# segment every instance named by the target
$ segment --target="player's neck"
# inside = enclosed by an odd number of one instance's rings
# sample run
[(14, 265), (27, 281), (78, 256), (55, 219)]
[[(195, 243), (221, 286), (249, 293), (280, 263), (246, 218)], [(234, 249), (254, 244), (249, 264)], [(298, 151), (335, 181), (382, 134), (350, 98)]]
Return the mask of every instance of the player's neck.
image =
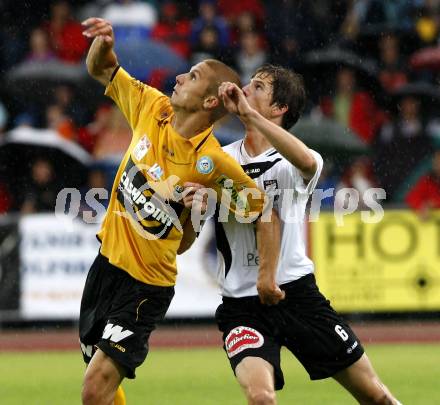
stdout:
[(189, 139), (204, 131), (212, 125), (208, 116), (204, 114), (187, 113), (183, 111), (176, 111), (173, 118), (171, 124), (175, 131), (184, 138)]
[(244, 146), (249, 156), (254, 157), (259, 155), (272, 148), (272, 146), (262, 134), (255, 130), (247, 130), (244, 141)]

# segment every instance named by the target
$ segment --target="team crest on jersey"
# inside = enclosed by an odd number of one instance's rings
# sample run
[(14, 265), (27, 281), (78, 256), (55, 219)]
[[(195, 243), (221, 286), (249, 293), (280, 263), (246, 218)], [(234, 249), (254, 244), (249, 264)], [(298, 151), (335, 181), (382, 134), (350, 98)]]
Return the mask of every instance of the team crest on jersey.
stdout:
[(174, 187), (173, 197), (175, 201), (180, 201), (182, 198), (182, 194), (184, 190), (184, 187), (178, 184)]
[[(278, 191), (278, 183), (276, 179), (272, 179), (274, 180), (265, 180), (263, 181), (264, 189), (268, 195), (270, 195), (274, 194), (277, 189)], [(274, 201), (277, 201), (279, 196), (280, 195), (275, 194), (274, 197)]]
[(136, 145), (133, 151), (133, 154), (135, 158), (139, 161), (140, 160), (145, 156), (149, 149), (151, 144), (150, 143), (146, 135), (144, 135), (139, 141)]
[(148, 173), (149, 176), (155, 180), (158, 181), (160, 180), (163, 174), (163, 169), (156, 163), (152, 166), (151, 166), (147, 173)]
[(196, 165), (197, 169), (198, 172), (202, 174), (208, 174), (212, 172), (214, 168), (214, 166), (213, 162), (211, 158), (207, 156), (204, 156), (199, 159), (198, 160)]
[(225, 340), (225, 347), (228, 357), (231, 358), (244, 350), (248, 349), (252, 349), (261, 347), (264, 343), (264, 338), (261, 333), (254, 329), (246, 326), (239, 326), (230, 331)]
[(263, 182), (265, 191), (266, 190), (273, 190), (278, 188), (278, 183), (276, 179), (272, 179), (274, 180), (264, 180)]

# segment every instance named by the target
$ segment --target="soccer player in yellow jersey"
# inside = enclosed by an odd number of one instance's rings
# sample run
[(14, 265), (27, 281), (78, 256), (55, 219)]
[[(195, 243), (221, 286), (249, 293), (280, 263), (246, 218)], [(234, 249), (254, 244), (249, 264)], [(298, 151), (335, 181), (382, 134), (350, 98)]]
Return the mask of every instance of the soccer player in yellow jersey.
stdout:
[[(227, 182), (231, 204), (229, 208), (236, 216), (256, 218), (262, 212), (264, 196), (233, 158), (224, 153), (212, 133), (212, 124), (228, 112), (217, 94), (221, 82), (239, 83), (238, 74), (217, 60), (207, 60), (192, 67), (190, 72), (176, 76), (176, 84), (171, 98), (133, 78), (119, 65), (113, 49), (114, 39), (112, 26), (101, 18), (89, 18), (84, 23), (86, 37), (94, 39), (87, 57), (87, 67), (91, 76), (106, 86), (105, 94), (112, 98), (125, 116), (133, 131), (133, 138), (117, 172), (107, 212), (98, 236), (101, 242), (100, 251), (89, 272), (82, 298), (79, 324), (81, 347), (87, 365), (82, 392), (82, 404), (102, 404), (123, 403), (118, 386), (125, 377), (134, 378), (136, 368), (145, 360), (148, 350), (148, 339), (157, 322), (163, 319), (173, 295), (176, 275), (176, 258), (182, 239), (182, 230), (189, 225), (189, 210), (184, 208), (180, 197), (187, 183), (199, 183), (215, 190), (218, 202), (222, 197), (222, 188)], [(259, 192), (260, 198), (251, 198), (239, 192), (249, 188)], [(270, 257), (263, 265), (273, 266)]]

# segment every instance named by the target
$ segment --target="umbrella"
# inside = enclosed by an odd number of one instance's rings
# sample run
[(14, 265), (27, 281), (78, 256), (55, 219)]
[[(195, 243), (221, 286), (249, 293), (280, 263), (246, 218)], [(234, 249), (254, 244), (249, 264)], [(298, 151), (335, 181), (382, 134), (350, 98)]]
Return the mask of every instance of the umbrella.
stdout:
[(166, 45), (153, 40), (146, 39), (141, 41), (134, 41), (126, 42), (120, 41), (115, 43), (115, 51), (118, 56), (119, 63), (132, 75), (141, 79), (146, 78), (151, 71), (157, 69), (169, 70), (170, 74), (185, 71), (188, 67), (187, 61)]
[(318, 120), (307, 118), (300, 119), (298, 123), (290, 130), (296, 136), (304, 142), (309, 147), (323, 153), (339, 155), (340, 154), (346, 154), (350, 155), (357, 154), (365, 154), (369, 152), (369, 147), (354, 133), (349, 129), (343, 126), (337, 122), (326, 118), (322, 118)]
[(53, 61), (40, 62), (34, 61), (26, 61), (16, 66), (8, 72), (6, 78), (8, 81), (17, 82), (25, 80), (43, 80), (66, 83), (67, 82), (77, 83), (88, 78), (88, 74), (85, 64), (70, 64), (55, 60)]
[(399, 98), (400, 99), (407, 96), (411, 96), (419, 99), (422, 105), (422, 112), (429, 116), (432, 113), (437, 114), (440, 106), (440, 91), (438, 87), (434, 85), (423, 82), (413, 82), (402, 86), (397, 89), (391, 93), (391, 110), (396, 110)]
[(436, 72), (440, 70), (440, 47), (427, 47), (429, 48), (424, 48), (412, 54), (410, 58), (409, 64), (413, 70), (430, 70)]
[[(381, 96), (383, 91), (380, 83), (378, 79), (378, 71), (377, 64), (371, 59), (362, 57), (350, 51), (345, 50), (338, 48), (333, 47), (325, 49), (313, 51), (306, 53), (303, 63), (302, 71), (309, 89), (313, 90), (318, 87), (320, 89), (317, 94), (327, 93), (334, 88), (336, 73), (341, 67), (347, 67), (355, 71), (357, 76), (359, 86), (363, 88), (371, 90), (376, 95)], [(328, 88), (322, 89), (323, 86)]]
[(21, 106), (29, 107), (29, 102), (39, 103), (46, 105), (50, 98), (51, 90), (56, 86), (60, 84), (67, 84), (73, 87), (82, 88), (77, 93), (84, 105), (93, 107), (97, 97), (103, 93), (102, 87), (88, 75), (85, 62), (77, 65), (64, 63), (59, 61), (49, 61), (47, 62), (24, 62), (10, 69), (5, 76), (5, 89), (8, 94), (9, 102), (14, 102)]
[(86, 182), (88, 169), (87, 167), (92, 161), (91, 156), (78, 145), (73, 142), (63, 139), (54, 130), (46, 130), (27, 127), (21, 127), (13, 130), (7, 133), (4, 139), (0, 143), (0, 175), (7, 179), (9, 183), (20, 181), (29, 176), (31, 166), (34, 160), (38, 158), (44, 158), (50, 161), (58, 180), (63, 186), (70, 187), (79, 187)]
[(312, 66), (325, 67), (325, 65), (332, 67), (332, 66), (339, 67), (349, 67), (355, 70), (363, 73), (371, 77), (376, 77), (378, 71), (376, 63), (372, 60), (367, 58), (364, 58), (352, 52), (338, 48), (327, 48), (327, 49), (308, 52), (305, 56), (304, 63), (307, 65)]

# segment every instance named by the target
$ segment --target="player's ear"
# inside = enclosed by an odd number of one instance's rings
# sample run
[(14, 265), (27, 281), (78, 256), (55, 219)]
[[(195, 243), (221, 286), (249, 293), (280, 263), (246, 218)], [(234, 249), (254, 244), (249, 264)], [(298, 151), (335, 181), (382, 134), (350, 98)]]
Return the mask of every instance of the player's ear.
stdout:
[(219, 98), (213, 95), (210, 95), (206, 97), (203, 102), (203, 108), (207, 110), (212, 110), (216, 108), (219, 104), (220, 103)]
[(271, 109), (273, 117), (279, 117), (284, 115), (288, 110), (288, 106), (286, 105), (273, 104)]

